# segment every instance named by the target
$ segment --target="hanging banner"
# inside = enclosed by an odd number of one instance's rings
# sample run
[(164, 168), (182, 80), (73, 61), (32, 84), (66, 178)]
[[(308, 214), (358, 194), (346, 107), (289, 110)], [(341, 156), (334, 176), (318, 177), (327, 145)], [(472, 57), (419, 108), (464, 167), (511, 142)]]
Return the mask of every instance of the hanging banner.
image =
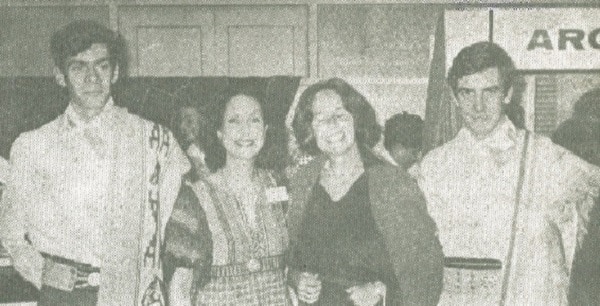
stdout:
[(493, 40), (505, 49), (513, 59), (518, 69), (529, 70), (595, 70), (600, 69), (600, 9), (596, 8), (523, 8), (509, 9), (493, 9)]

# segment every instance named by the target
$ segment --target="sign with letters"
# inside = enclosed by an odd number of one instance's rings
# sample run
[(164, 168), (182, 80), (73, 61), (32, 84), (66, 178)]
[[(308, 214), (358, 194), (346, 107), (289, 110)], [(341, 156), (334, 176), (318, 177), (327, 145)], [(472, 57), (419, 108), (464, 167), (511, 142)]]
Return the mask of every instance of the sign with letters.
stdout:
[(499, 9), (493, 9), (493, 40), (505, 49), (513, 59), (518, 69), (527, 70), (595, 70), (600, 69), (600, 8), (531, 8), (521, 7), (523, 8)]

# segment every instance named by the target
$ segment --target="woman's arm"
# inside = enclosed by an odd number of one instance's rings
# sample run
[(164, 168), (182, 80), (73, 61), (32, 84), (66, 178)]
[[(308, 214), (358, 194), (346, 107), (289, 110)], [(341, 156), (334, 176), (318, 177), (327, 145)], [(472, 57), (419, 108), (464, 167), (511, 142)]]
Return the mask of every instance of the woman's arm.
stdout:
[(165, 273), (165, 280), (170, 283), (169, 287), (177, 298), (181, 298), (183, 293), (188, 297), (193, 297), (190, 292), (202, 287), (210, 280), (210, 268), (212, 264), (212, 238), (205, 213), (194, 192), (190, 186), (183, 184), (178, 196), (172, 213), (165, 230), (165, 240), (163, 256), (163, 269)]
[(425, 200), (417, 186), (416, 182), (407, 175), (389, 167), (368, 172), (372, 178), (369, 184), (373, 215), (383, 237), (393, 265), (398, 282), (398, 288), (387, 288), (387, 294), (394, 294), (394, 300), (401, 300), (403, 305), (437, 305), (442, 290), (443, 274), (443, 254), (441, 245), (437, 236), (437, 227), (427, 211)]

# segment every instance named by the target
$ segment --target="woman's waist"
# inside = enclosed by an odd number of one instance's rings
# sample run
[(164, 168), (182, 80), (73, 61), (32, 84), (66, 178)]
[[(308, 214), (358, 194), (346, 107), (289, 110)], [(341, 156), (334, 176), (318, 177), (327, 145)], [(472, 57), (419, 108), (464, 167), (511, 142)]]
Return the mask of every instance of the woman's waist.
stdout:
[(212, 278), (227, 277), (239, 276), (257, 273), (272, 271), (282, 270), (285, 268), (284, 257), (283, 255), (274, 255), (274, 256), (251, 258), (233, 263), (222, 265), (212, 265), (210, 273)]

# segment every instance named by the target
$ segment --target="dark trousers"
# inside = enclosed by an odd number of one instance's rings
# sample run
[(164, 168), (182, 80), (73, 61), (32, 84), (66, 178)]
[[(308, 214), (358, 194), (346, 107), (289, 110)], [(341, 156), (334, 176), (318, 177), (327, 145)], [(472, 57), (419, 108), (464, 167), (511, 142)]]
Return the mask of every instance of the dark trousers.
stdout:
[(39, 299), (37, 305), (40, 306), (96, 306), (97, 301), (98, 287), (92, 288), (90, 287), (82, 289), (75, 289), (72, 291), (64, 291), (45, 285), (40, 289)]

